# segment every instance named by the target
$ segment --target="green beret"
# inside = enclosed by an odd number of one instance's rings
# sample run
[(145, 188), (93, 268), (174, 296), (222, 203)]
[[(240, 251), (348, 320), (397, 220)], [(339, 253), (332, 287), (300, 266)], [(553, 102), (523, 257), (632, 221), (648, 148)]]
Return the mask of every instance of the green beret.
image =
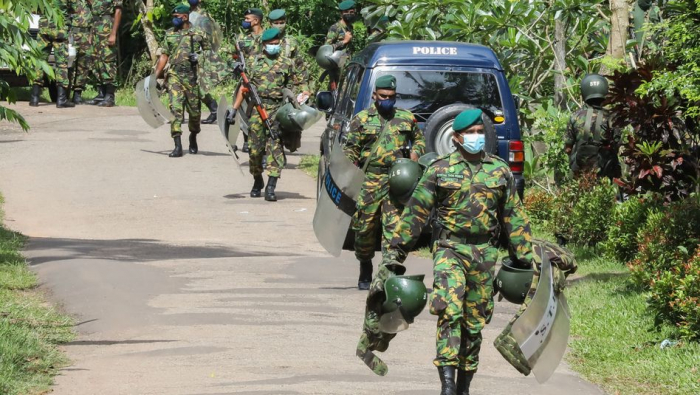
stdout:
[(279, 38), (280, 34), (281, 33), (279, 29), (272, 27), (274, 28), (269, 28), (264, 31), (262, 35), (261, 40), (263, 42), (269, 41), (274, 39)]
[(352, 9), (354, 9), (356, 4), (355, 1), (351, 0), (346, 0), (339, 3), (338, 7), (340, 11), (346, 11)]
[(396, 78), (392, 75), (385, 75), (378, 78), (377, 79), (375, 83), (375, 88), (378, 89), (383, 89), (396, 90)]
[(286, 18), (286, 13), (284, 9), (275, 9), (270, 12), (268, 17), (271, 21), (275, 21), (281, 19)]
[(174, 8), (171, 14), (189, 14), (190, 12), (190, 6), (187, 4), (180, 4)]
[(244, 12), (244, 16), (248, 15), (252, 15), (251, 14), (257, 17), (262, 20), (263, 18), (263, 12), (261, 9), (257, 8), (249, 8)]
[(477, 125), (483, 124), (482, 117), (482, 110), (478, 109), (469, 109), (460, 113), (455, 119), (453, 125), (453, 130), (458, 132), (466, 129), (472, 126)]

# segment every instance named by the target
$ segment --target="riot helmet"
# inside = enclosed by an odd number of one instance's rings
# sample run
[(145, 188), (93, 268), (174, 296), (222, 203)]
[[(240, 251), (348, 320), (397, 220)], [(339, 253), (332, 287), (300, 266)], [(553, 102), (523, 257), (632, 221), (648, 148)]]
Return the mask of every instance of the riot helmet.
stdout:
[(382, 306), (382, 314), (380, 318), (379, 327), (382, 332), (387, 333), (396, 333), (407, 329), (410, 324), (414, 322), (414, 318), (419, 315), (424, 308), (427, 302), (427, 290), (423, 282), (425, 275), (401, 275), (399, 276), (392, 276), (387, 279), (384, 284), (385, 292), (385, 301)]
[(419, 164), (416, 162), (406, 158), (399, 158), (391, 167), (389, 174), (389, 188), (390, 194), (402, 204), (406, 204), (408, 201), (419, 181), (422, 175), (422, 170)]
[(594, 100), (602, 101), (606, 96), (608, 92), (608, 83), (606, 78), (598, 74), (588, 74), (581, 80), (581, 92), (584, 102), (589, 103), (589, 101)]
[(505, 299), (512, 303), (519, 304), (523, 303), (531, 286), (534, 274), (534, 270), (531, 268), (525, 269), (516, 267), (510, 258), (504, 258), (502, 261), (502, 266), (496, 276), (494, 283), (495, 292), (499, 292)]

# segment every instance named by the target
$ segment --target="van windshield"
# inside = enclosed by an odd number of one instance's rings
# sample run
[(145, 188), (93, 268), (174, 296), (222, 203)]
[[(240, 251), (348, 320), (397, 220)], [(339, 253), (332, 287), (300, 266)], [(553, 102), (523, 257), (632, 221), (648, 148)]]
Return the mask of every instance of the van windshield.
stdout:
[(494, 115), (504, 113), (496, 78), (493, 74), (478, 72), (444, 71), (433, 71), (416, 70), (412, 71), (389, 71), (377, 73), (377, 78), (383, 75), (392, 74), (397, 78), (397, 107), (412, 111), (419, 122), (425, 122), (430, 115), (442, 107), (456, 103), (470, 104)]

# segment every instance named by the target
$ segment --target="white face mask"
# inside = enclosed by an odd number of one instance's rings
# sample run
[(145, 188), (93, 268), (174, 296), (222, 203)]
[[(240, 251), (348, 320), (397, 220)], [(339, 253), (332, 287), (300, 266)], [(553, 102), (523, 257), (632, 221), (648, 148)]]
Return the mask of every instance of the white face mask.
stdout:
[(485, 145), (485, 134), (476, 134), (473, 133), (469, 134), (462, 134), (463, 140), (462, 147), (468, 152), (472, 154), (476, 154), (482, 151)]

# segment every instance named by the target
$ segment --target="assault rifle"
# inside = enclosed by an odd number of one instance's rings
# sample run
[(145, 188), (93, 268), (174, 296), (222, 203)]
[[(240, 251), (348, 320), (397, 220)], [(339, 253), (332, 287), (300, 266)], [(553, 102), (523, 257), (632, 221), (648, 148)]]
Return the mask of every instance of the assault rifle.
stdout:
[(248, 98), (260, 116), (271, 137), (276, 140), (279, 140), (279, 135), (273, 126), (272, 120), (265, 109), (256, 87), (255, 85), (251, 83), (246, 73), (246, 63), (244, 54), (240, 46), (240, 41), (235, 43), (238, 60), (234, 67), (234, 73), (240, 76), (241, 82), (239, 89), (242, 87), (248, 89)]

